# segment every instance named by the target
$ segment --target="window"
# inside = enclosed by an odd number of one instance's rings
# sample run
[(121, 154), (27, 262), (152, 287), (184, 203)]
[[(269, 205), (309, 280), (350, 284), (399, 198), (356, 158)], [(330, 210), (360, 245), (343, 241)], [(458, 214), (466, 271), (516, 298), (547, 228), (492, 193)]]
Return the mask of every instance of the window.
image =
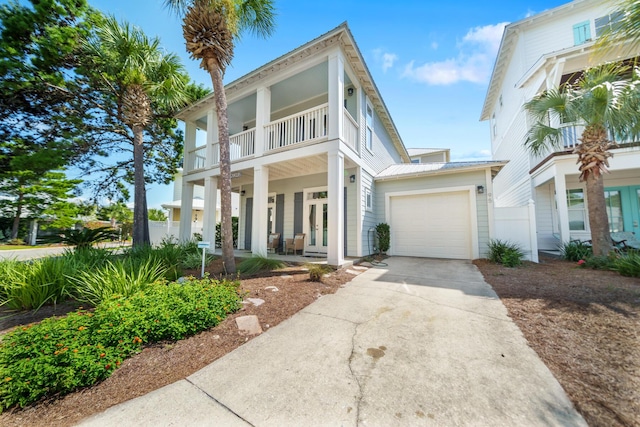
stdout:
[(372, 211), (373, 207), (372, 198), (372, 194), (370, 189), (369, 188), (365, 188), (365, 209), (368, 211)]
[(411, 162), (416, 164), (420, 163), (420, 159), (418, 158), (416, 159), (412, 159)]
[(494, 112), (491, 118), (491, 120), (492, 135), (494, 138), (497, 134), (497, 130), (496, 117)]
[(366, 108), (366, 148), (371, 151), (373, 151), (373, 110), (370, 104), (367, 101)]
[(611, 14), (595, 19), (595, 23), (596, 37), (600, 37), (608, 32), (612, 32), (617, 30), (619, 28), (620, 22), (624, 16), (624, 14), (622, 11), (618, 11)]
[(571, 189), (567, 191), (568, 212), (569, 222), (569, 229), (572, 231), (582, 231), (586, 230), (585, 226), (586, 212), (585, 206), (584, 193), (582, 189)]
[(591, 40), (590, 27), (590, 21), (584, 21), (573, 26), (574, 40), (574, 45), (578, 45), (583, 44)]
[(620, 232), (624, 231), (624, 226), (620, 191), (616, 190), (605, 190), (605, 201), (607, 213), (609, 224), (609, 232)]
[(499, 97), (499, 103), (501, 109), (503, 106), (503, 97), (501, 94)]

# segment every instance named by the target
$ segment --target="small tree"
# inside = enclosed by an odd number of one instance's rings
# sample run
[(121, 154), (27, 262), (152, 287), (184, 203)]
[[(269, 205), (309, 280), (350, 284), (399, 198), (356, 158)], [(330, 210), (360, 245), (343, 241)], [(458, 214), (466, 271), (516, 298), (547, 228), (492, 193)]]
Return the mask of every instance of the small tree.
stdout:
[(379, 223), (376, 227), (376, 233), (378, 241), (378, 249), (380, 253), (385, 253), (389, 250), (390, 246), (390, 226), (385, 223)]
[(151, 208), (148, 210), (148, 214), (149, 220), (154, 221), (165, 221), (167, 220), (167, 216), (164, 210), (161, 209)]

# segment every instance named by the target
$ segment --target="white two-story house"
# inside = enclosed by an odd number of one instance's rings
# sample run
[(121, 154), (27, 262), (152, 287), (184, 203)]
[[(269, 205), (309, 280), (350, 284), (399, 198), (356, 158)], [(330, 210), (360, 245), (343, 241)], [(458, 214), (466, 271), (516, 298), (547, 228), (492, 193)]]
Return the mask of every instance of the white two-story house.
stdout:
[[(538, 156), (532, 155), (524, 146), (529, 127), (532, 123), (522, 106), (537, 94), (549, 88), (555, 88), (576, 77), (585, 69), (603, 62), (627, 60), (635, 54), (621, 55), (621, 51), (614, 49), (605, 53), (594, 51), (597, 39), (621, 17), (621, 11), (612, 10), (612, 3), (599, 0), (577, 0), (506, 26), (481, 115), (481, 120), (489, 121), (493, 158), (510, 161), (493, 182), (496, 207), (524, 206), (531, 200), (535, 203), (535, 218), (538, 249), (555, 250), (562, 243), (574, 239), (585, 240), (590, 238), (585, 184), (579, 181), (577, 155), (571, 153), (578, 141), (584, 128), (579, 123), (551, 124), (563, 127), (563, 146), (556, 150), (550, 150)], [(640, 146), (629, 141), (617, 141), (618, 145), (610, 162), (610, 174), (605, 175), (605, 193), (611, 231), (640, 231)]]
[[(346, 23), (226, 85), (231, 152), (232, 190), (240, 195), (238, 248), (266, 256), (269, 233), (281, 233), (281, 243), (299, 233), (305, 233), (304, 252), (325, 257), (330, 265), (342, 265), (346, 257), (360, 257), (374, 252), (374, 227), (382, 221), (391, 225), (391, 254), (433, 256), (470, 259), (479, 257), (491, 236), (491, 201), (489, 197), (493, 177), (505, 163), (498, 162), (447, 163), (448, 157), (441, 163), (411, 164), (411, 159)], [(184, 109), (176, 116), (185, 122), (185, 154), (181, 211), (188, 212), (195, 185), (204, 185), (204, 240), (213, 240), (219, 171), (219, 152), (214, 99), (211, 95)], [(182, 214), (180, 238), (190, 237), (190, 216)], [(206, 132), (206, 143), (196, 146), (196, 132)]]

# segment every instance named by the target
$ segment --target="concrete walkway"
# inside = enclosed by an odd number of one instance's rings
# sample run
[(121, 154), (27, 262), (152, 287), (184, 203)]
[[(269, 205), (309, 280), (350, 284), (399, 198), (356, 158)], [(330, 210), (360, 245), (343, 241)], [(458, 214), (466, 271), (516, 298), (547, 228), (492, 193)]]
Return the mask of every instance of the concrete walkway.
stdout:
[(390, 257), (388, 268), (371, 268), (333, 295), (324, 296), (291, 318), (191, 376), (147, 395), (114, 407), (83, 422), (84, 426), (247, 426), (360, 426), (426, 425), (441, 426), (586, 426), (585, 422), (572, 406), (560, 385), (526, 342), (520, 331), (507, 315), (506, 309), (475, 267), (470, 262)]

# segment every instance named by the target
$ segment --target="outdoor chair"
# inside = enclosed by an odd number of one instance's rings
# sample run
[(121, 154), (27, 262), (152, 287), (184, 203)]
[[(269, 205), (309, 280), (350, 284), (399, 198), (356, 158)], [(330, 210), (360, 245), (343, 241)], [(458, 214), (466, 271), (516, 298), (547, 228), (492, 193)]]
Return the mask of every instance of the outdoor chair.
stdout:
[(615, 247), (621, 250), (625, 251), (629, 249), (640, 250), (640, 240), (638, 240), (633, 232), (612, 232), (610, 235), (613, 243)]
[(304, 251), (305, 233), (297, 233), (294, 238), (289, 238), (285, 240), (285, 254), (288, 254), (289, 250), (292, 250), (294, 255), (296, 255), (297, 251), (301, 251), (301, 254), (304, 255)]
[(268, 251), (273, 250), (274, 254), (278, 249), (280, 245), (280, 233), (270, 233), (269, 235), (267, 249)]

